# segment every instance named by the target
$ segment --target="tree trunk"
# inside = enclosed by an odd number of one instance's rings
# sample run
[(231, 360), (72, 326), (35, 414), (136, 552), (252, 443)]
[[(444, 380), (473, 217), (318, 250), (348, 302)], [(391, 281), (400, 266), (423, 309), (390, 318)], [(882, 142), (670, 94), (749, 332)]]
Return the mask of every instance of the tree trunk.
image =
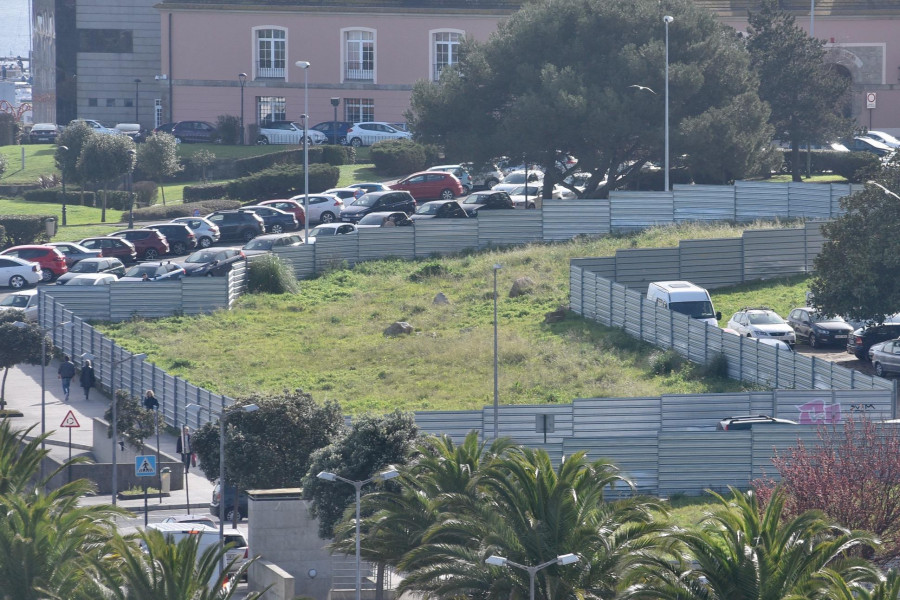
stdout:
[(234, 490), (233, 502), (233, 506), (232, 510), (233, 514), (232, 526), (235, 530), (238, 526), (239, 517), (240, 513), (238, 501), (239, 492), (237, 484)]
[(384, 596), (385, 562), (377, 562), (376, 565), (376, 581), (375, 600), (383, 600)]
[(800, 157), (799, 141), (795, 139), (791, 139), (791, 166), (792, 182), (802, 182), (802, 168), (800, 163), (801, 155)]
[(165, 193), (164, 186), (162, 182), (162, 180), (160, 180), (159, 185), (162, 196), (162, 201), (164, 207), (166, 204)]
[(107, 196), (108, 194), (106, 186), (104, 186), (103, 191), (102, 211), (101, 214), (101, 222), (104, 223), (106, 222)]

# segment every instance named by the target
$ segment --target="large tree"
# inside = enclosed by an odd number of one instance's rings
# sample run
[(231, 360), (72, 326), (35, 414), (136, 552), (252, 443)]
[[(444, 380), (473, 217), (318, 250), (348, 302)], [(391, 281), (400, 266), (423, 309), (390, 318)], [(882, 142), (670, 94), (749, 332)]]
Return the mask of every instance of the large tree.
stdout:
[(135, 163), (135, 142), (127, 135), (99, 135), (95, 134), (86, 141), (77, 161), (78, 170), (83, 181), (89, 181), (103, 186), (104, 190), (102, 205), (101, 222), (106, 222), (107, 195), (106, 190), (108, 185), (113, 181), (120, 178), (133, 171)]
[(177, 144), (173, 135), (167, 133), (159, 132), (150, 136), (144, 143), (139, 145), (137, 151), (137, 165), (141, 170), (158, 183), (162, 192), (162, 203), (166, 205), (165, 190), (162, 179), (172, 176), (183, 169), (177, 158)]
[(760, 11), (749, 15), (748, 38), (747, 44), (752, 64), (760, 79), (759, 96), (771, 106), (771, 122), (778, 138), (791, 141), (792, 181), (801, 181), (800, 145), (825, 141), (848, 134), (852, 129), (850, 121), (841, 115), (846, 103), (851, 81), (838, 70), (836, 66), (825, 62), (824, 41), (813, 38), (795, 24), (794, 16), (778, 8), (778, 0), (764, 0)]
[[(480, 161), (504, 154), (542, 164), (546, 172), (544, 196), (555, 181), (565, 176), (553, 170), (558, 151), (576, 156), (578, 170), (592, 174), (583, 196), (602, 197), (636, 178), (647, 161), (664, 162), (665, 14), (675, 17), (669, 28), (670, 129), (672, 157), (691, 152), (685, 161), (699, 163), (720, 152), (724, 141), (733, 157), (727, 173), (716, 173), (711, 180), (720, 181), (763, 171), (770, 155), (766, 143), (771, 137), (766, 106), (756, 97), (757, 82), (749, 67), (749, 54), (734, 31), (719, 23), (712, 14), (689, 2), (678, 0), (662, 5), (654, 0), (623, 2), (613, 0), (545, 0), (528, 4), (508, 19), (486, 43), (466, 42), (457, 65), (443, 70), (439, 83), (420, 82), (414, 87), (408, 119), (420, 140), (442, 145), (449, 158), (468, 156)], [(684, 127), (692, 118), (705, 122), (728, 138), (697, 143), (695, 127)], [(741, 129), (729, 127), (737, 112), (743, 116)]]

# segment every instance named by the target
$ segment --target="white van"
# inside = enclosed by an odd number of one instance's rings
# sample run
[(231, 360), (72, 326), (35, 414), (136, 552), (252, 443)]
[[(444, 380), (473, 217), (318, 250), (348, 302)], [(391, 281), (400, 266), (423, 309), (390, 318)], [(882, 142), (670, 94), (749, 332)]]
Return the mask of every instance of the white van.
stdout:
[(678, 312), (711, 325), (718, 326), (718, 322), (722, 317), (720, 312), (714, 312), (713, 305), (708, 291), (688, 281), (665, 281), (661, 282), (651, 282), (648, 287), (647, 299), (655, 302), (657, 306)]
[[(166, 522), (149, 524), (148, 528), (160, 531), (170, 543), (176, 544), (188, 536), (199, 536), (197, 555), (198, 560), (209, 547), (219, 545), (219, 529), (198, 523)], [(232, 548), (226, 550), (225, 562), (226, 568), (232, 560), (236, 559), (229, 572), (235, 572), (249, 557), (248, 545), (243, 533), (236, 529), (226, 528), (224, 532), (224, 545), (234, 544)], [(218, 564), (210, 585), (218, 578)], [(230, 584), (235, 582), (229, 581)]]

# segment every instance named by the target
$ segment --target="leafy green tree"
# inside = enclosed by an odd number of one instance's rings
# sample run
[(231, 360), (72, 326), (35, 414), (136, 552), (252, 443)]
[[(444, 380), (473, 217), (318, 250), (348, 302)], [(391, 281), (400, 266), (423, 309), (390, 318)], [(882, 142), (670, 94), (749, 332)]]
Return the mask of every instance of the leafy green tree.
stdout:
[(814, 262), (815, 276), (810, 285), (814, 297), (813, 304), (828, 314), (834, 314), (856, 319), (873, 319), (880, 322), (897, 311), (900, 301), (900, 282), (894, 275), (900, 268), (900, 240), (896, 234), (900, 221), (900, 163), (895, 161), (883, 168), (863, 190), (841, 199), (841, 206), (845, 213), (821, 228), (827, 240)]
[[(713, 148), (705, 149), (682, 128), (686, 119), (714, 122), (721, 133), (732, 137), (724, 141), (734, 155), (727, 174), (717, 175), (714, 180), (757, 174), (767, 152), (762, 150), (772, 131), (762, 124), (767, 111), (756, 96), (757, 83), (745, 47), (735, 32), (698, 5), (680, 0), (663, 6), (654, 0), (619, 2), (615, 0), (545, 0), (529, 3), (503, 23), (487, 43), (466, 42), (457, 65), (443, 70), (438, 84), (422, 81), (415, 85), (407, 118), (421, 141), (442, 145), (448, 157), (470, 156), (478, 162), (504, 154), (544, 165), (546, 198), (553, 183), (564, 177), (553, 169), (559, 151), (578, 158), (577, 170), (592, 174), (583, 197), (602, 197), (636, 179), (647, 161), (663, 162), (664, 147), (665, 27), (662, 16), (671, 14), (669, 63), (671, 151), (677, 157), (690, 150), (698, 155), (685, 158), (690, 165), (705, 160), (723, 140), (706, 143)], [(746, 130), (729, 127), (729, 119), (741, 112)]]
[(207, 169), (215, 163), (217, 157), (214, 153), (206, 149), (201, 149), (193, 154), (190, 158), (190, 162), (201, 171), (201, 180), (205, 182), (207, 179)]
[(103, 200), (101, 216), (101, 221), (106, 223), (107, 193), (107, 187), (112, 181), (122, 177), (134, 169), (135, 161), (135, 142), (127, 135), (94, 135), (87, 140), (78, 158), (77, 167), (83, 181), (90, 181), (103, 186)]
[(851, 553), (876, 541), (868, 534), (847, 530), (830, 521), (819, 511), (809, 511), (794, 518), (787, 518), (784, 513), (784, 494), (777, 490), (763, 510), (754, 492), (743, 493), (733, 490), (730, 499), (715, 494), (721, 503), (718, 509), (703, 522), (701, 530), (676, 529), (665, 535), (683, 547), (683, 553), (670, 556), (658, 553), (642, 553), (640, 566), (630, 571), (629, 578), (633, 583), (622, 596), (622, 600), (649, 599), (758, 600), (827, 597), (836, 581), (870, 580), (873, 572), (864, 560), (848, 558)]
[(792, 181), (801, 181), (800, 144), (828, 141), (829, 138), (848, 134), (852, 129), (850, 121), (842, 116), (842, 110), (847, 101), (851, 82), (850, 77), (842, 75), (834, 66), (825, 62), (825, 41), (813, 38), (796, 25), (794, 16), (779, 8), (778, 0), (764, 0), (760, 10), (749, 14), (748, 38), (747, 45), (751, 58), (751, 63), (760, 80), (759, 96), (770, 104), (771, 110), (770, 122), (774, 126), (777, 137), (791, 141)]
[[(77, 183), (81, 181), (81, 173), (78, 167), (78, 160), (87, 141), (96, 135), (91, 127), (85, 121), (78, 121), (64, 128), (57, 138), (57, 148), (54, 155), (57, 168), (63, 173), (68, 182)], [(63, 151), (62, 146), (68, 149)]]
[[(133, 396), (126, 390), (118, 389), (115, 394), (116, 404), (117, 432), (125, 438), (134, 448), (140, 448), (143, 454), (144, 441), (156, 432), (156, 421), (157, 411), (144, 409), (141, 399)], [(112, 403), (103, 414), (108, 423), (112, 423)], [(111, 428), (107, 435), (112, 436)]]
[[(5, 394), (5, 385), (9, 369), (19, 364), (25, 364), (40, 365), (42, 358), (41, 344), (43, 339), (50, 349), (53, 344), (43, 333), (37, 324), (25, 320), (24, 315), (21, 311), (4, 311), (0, 316), (0, 338), (3, 342), (0, 346), (0, 368), (4, 369), (2, 381), (0, 385), (0, 409), (5, 409), (6, 405)], [(48, 361), (51, 353), (47, 351)]]
[(158, 183), (162, 192), (163, 205), (166, 204), (163, 182), (164, 178), (173, 176), (183, 169), (177, 158), (177, 146), (174, 136), (167, 133), (159, 132), (152, 135), (142, 144), (137, 146), (137, 167)]

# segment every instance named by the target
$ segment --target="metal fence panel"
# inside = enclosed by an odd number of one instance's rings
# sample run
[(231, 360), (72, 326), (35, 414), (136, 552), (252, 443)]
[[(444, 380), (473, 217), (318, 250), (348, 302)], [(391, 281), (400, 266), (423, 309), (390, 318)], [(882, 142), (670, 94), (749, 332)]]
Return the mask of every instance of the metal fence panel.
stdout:
[(646, 293), (647, 286), (650, 282), (671, 280), (673, 273), (678, 273), (680, 257), (679, 248), (659, 248), (657, 249), (633, 249), (617, 250), (615, 258), (616, 270), (615, 278), (616, 282), (629, 287), (641, 288)]
[(575, 399), (572, 404), (573, 424), (573, 437), (578, 438), (599, 438), (603, 437), (638, 436), (660, 429), (661, 397), (639, 397), (637, 398), (599, 398)]
[(744, 274), (743, 261), (743, 241), (740, 237), (702, 240), (685, 240), (680, 242), (679, 247), (680, 262), (678, 275), (678, 279), (688, 280), (699, 286), (707, 288), (723, 287), (742, 283)]
[[(659, 458), (658, 433), (651, 431), (645, 431), (638, 435), (607, 437), (579, 437), (566, 439), (563, 444), (563, 452), (567, 457), (578, 451), (585, 451), (589, 460), (607, 459), (613, 462), (636, 486), (639, 493), (656, 494), (658, 486)], [(621, 484), (608, 492), (611, 498), (631, 493), (628, 487)]]
[(612, 326), (613, 320), (613, 290), (614, 284), (611, 279), (600, 277), (595, 275), (593, 289), (595, 296), (595, 300), (593, 309), (594, 313), (594, 318), (599, 322), (607, 326)]
[(664, 431), (659, 434), (659, 493), (665, 495), (681, 492), (698, 495), (707, 489), (726, 491), (729, 485), (745, 487), (751, 478), (751, 440), (749, 431), (730, 431), (726, 432), (712, 431)]
[(377, 260), (392, 257), (413, 260), (416, 255), (416, 239), (414, 227), (390, 227), (388, 228), (365, 228), (359, 230), (359, 261)]
[(543, 219), (543, 237), (544, 241), (569, 240), (578, 235), (607, 235), (610, 231), (610, 202), (606, 200), (580, 199), (576, 201), (545, 200), (540, 212)]
[(124, 282), (120, 281), (105, 287), (110, 287), (110, 320), (116, 321), (129, 319), (136, 315), (149, 318), (169, 316), (182, 309), (181, 304), (182, 295), (181, 291), (182, 281), (138, 282)]
[[(498, 415), (499, 433), (501, 437), (508, 437), (518, 442), (530, 445), (541, 443), (561, 444), (565, 438), (571, 437), (573, 429), (572, 412), (572, 404), (564, 405), (503, 405), (498, 408)], [(494, 425), (494, 407), (485, 407), (482, 412), (482, 416), (485, 432), (492, 432)]]
[(842, 422), (851, 416), (863, 414), (868, 418), (875, 420), (883, 420), (893, 418), (893, 394), (887, 390), (821, 390), (803, 391), (782, 389), (775, 392), (777, 417), (796, 421), (802, 424), (822, 425)]
[(542, 210), (486, 210), (478, 213), (477, 221), (478, 227), (478, 247), (515, 245), (543, 241), (543, 219)]
[(611, 290), (611, 326), (621, 328), (625, 326), (625, 317), (627, 308), (626, 299), (626, 287), (617, 283), (614, 283)]
[(74, 314), (85, 319), (105, 320), (110, 318), (110, 286), (67, 286), (49, 286), (42, 291), (42, 295), (51, 297), (59, 302)]
[(736, 208), (736, 217), (739, 222), (753, 221), (758, 219), (787, 218), (789, 214), (788, 205), (788, 183), (782, 183), (736, 181), (735, 186)]
[(669, 224), (675, 221), (674, 204), (674, 196), (672, 192), (662, 192), (640, 191), (625, 192), (611, 191), (610, 196), (611, 229), (615, 231), (641, 229), (660, 224)]
[(689, 430), (693, 431), (704, 430), (715, 430), (717, 424), (725, 417), (737, 415), (745, 415), (750, 413), (750, 398), (747, 393), (740, 394), (716, 394), (664, 395), (661, 399), (661, 427), (662, 431), (671, 430)]
[(438, 435), (447, 435), (455, 442), (459, 443), (473, 430), (483, 433), (485, 431), (483, 421), (483, 411), (479, 410), (469, 411), (415, 411), (415, 423), (422, 432)]
[(805, 242), (806, 238), (805, 229), (782, 229), (778, 230), (757, 230), (745, 231), (743, 236), (744, 246), (744, 281), (780, 277), (790, 274), (806, 272), (807, 264)]
[(839, 216), (844, 213), (844, 212), (840, 205), (841, 199), (864, 188), (864, 184), (853, 184), (831, 183), (831, 217), (834, 218)]
[(828, 221), (820, 221), (816, 222), (809, 222), (805, 224), (806, 240), (806, 266), (808, 272), (814, 270), (814, 262), (815, 258), (821, 251), (826, 241), (826, 239), (822, 231), (822, 226)]
[(184, 314), (199, 314), (211, 312), (228, 305), (228, 277), (188, 277), (181, 281), (181, 309)]
[(345, 261), (349, 266), (359, 262), (359, 246), (358, 235), (346, 234), (326, 237), (317, 237), (315, 244), (315, 267), (317, 273), (340, 267)]
[(806, 426), (787, 426), (756, 428), (752, 430), (751, 437), (752, 469), (751, 476), (752, 480), (763, 479), (771, 479), (775, 481), (781, 481), (778, 473), (773, 464), (772, 460), (775, 455), (785, 456), (791, 448), (797, 447), (799, 440), (808, 448), (815, 446), (819, 439), (817, 428)]
[(793, 218), (826, 219), (831, 217), (831, 189), (829, 185), (815, 184), (796, 182), (788, 182), (789, 216)]
[(642, 325), (643, 316), (642, 309), (643, 307), (642, 294), (635, 290), (626, 290), (625, 294), (626, 300), (625, 305), (627, 309), (625, 315), (624, 327), (627, 333), (638, 338), (642, 337)]
[(298, 279), (304, 279), (314, 276), (316, 272), (316, 244), (305, 245), (276, 249), (275, 254), (280, 258), (290, 264), (295, 274)]
[(436, 219), (432, 220), (417, 221), (414, 228), (415, 238), (415, 253), (417, 257), (425, 257), (433, 255), (441, 255), (453, 253), (477, 247), (478, 243), (478, 228), (477, 219)]
[(674, 196), (674, 217), (676, 222), (696, 221), (707, 222), (736, 220), (735, 207), (735, 186), (697, 185), (677, 184), (673, 186)]

